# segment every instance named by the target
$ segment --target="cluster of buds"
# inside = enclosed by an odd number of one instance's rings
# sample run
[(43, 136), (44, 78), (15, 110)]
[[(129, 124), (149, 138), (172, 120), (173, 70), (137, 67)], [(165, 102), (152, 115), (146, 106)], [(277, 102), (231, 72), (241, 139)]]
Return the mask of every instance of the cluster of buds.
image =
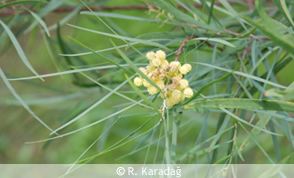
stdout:
[(140, 67), (139, 70), (155, 83), (159, 88), (152, 85), (140, 75), (134, 79), (134, 84), (137, 86), (142, 86), (146, 87), (149, 94), (153, 95), (159, 92), (158, 88), (164, 92), (159, 94), (162, 98), (167, 99), (167, 107), (171, 107), (187, 98), (191, 98), (193, 95), (193, 90), (189, 86), (189, 82), (185, 79), (183, 79), (183, 75), (184, 75), (191, 71), (192, 67), (190, 64), (186, 64), (182, 65), (178, 61), (174, 61), (169, 63), (166, 59), (166, 55), (164, 51), (159, 50), (155, 52), (157, 53), (152, 52), (148, 52), (146, 56), (149, 60), (149, 64), (146, 68)]

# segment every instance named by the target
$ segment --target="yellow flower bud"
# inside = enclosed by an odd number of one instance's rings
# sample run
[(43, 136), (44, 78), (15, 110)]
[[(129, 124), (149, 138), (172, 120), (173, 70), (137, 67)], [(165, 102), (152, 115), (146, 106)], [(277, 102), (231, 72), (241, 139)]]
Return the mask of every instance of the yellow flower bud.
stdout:
[(167, 102), (167, 106), (170, 107), (171, 107), (180, 102), (182, 97), (181, 98), (182, 94), (179, 90), (174, 90), (170, 95), (169, 97), (168, 95)]
[(162, 61), (160, 59), (156, 58), (151, 61), (152, 65), (156, 66), (154, 67), (159, 67), (162, 63)]
[(185, 95), (184, 94), (181, 96), (181, 100), (179, 101), (183, 101), (185, 99)]
[(174, 90), (176, 86), (175, 84), (169, 84), (168, 87), (169, 90)]
[(182, 79), (183, 77), (183, 75), (179, 73), (180, 74), (175, 75), (178, 77)]
[(152, 65), (148, 65), (146, 68), (148, 73), (149, 73), (155, 70), (157, 68)]
[(152, 60), (156, 58), (156, 54), (152, 51), (150, 53), (149, 51), (146, 55), (146, 57), (150, 60)]
[(180, 88), (181, 90), (186, 89), (189, 85), (189, 84), (188, 80), (184, 79), (181, 79), (179, 83), (180, 83)]
[(192, 89), (188, 87), (188, 88), (185, 89), (183, 93), (185, 96), (185, 97), (190, 98), (193, 96), (193, 90)]
[(156, 82), (156, 86), (157, 84), (158, 86), (162, 91), (164, 89), (165, 85), (164, 86), (164, 81), (162, 80), (160, 80)]
[(164, 79), (165, 75), (166, 74), (162, 73), (160, 75), (159, 73), (159, 78), (162, 79)]
[(160, 66), (162, 70), (166, 71), (167, 70), (169, 66), (169, 62), (166, 60), (162, 61), (162, 62), (161, 66)]
[(148, 88), (151, 84), (147, 81), (148, 80), (143, 79), (143, 83), (144, 87)]
[[(160, 96), (167, 99), (167, 106), (172, 107), (186, 98), (191, 98), (193, 95), (193, 90), (189, 86), (189, 82), (185, 79), (183, 79), (183, 75), (184, 75), (191, 71), (192, 67), (190, 64), (184, 64), (182, 67), (179, 61), (173, 61), (169, 63), (166, 59), (166, 54), (163, 50), (159, 50), (155, 53), (151, 51), (147, 53), (146, 56), (150, 61), (150, 65), (145, 68), (141, 67), (139, 69), (142, 73), (152, 80), (158, 87), (151, 85), (147, 80), (143, 79), (140, 75), (134, 79), (134, 84), (137, 86), (145, 85), (143, 86), (146, 87), (149, 94), (153, 95), (159, 92), (159, 89), (167, 93), (160, 93)], [(165, 81), (168, 82), (165, 86)]]
[(169, 97), (167, 100), (167, 106), (170, 108), (174, 106), (176, 104), (173, 98)]
[(143, 74), (147, 75), (147, 70), (145, 68), (141, 67), (139, 69)]
[(180, 69), (181, 74), (185, 75), (186, 74), (191, 71), (192, 67), (190, 64), (184, 64)]
[(161, 50), (157, 50), (159, 51), (156, 51), (156, 58), (157, 58), (162, 61), (165, 60), (166, 56), (165, 52)]
[(172, 73), (176, 72), (180, 69), (181, 65), (178, 61), (175, 61), (171, 62), (169, 66), (170, 68), (170, 72)]
[(175, 85), (179, 85), (181, 80), (181, 78), (176, 76), (175, 78), (174, 76), (172, 80)]
[(173, 91), (171, 95), (171, 99), (172, 97), (176, 104), (177, 103), (181, 101), (181, 97), (182, 95), (181, 91), (176, 89), (176, 90)]
[(134, 79), (134, 84), (137, 86), (141, 86), (143, 82), (141, 78), (137, 77)]
[(153, 95), (159, 92), (159, 90), (155, 87), (152, 85), (150, 85), (147, 89), (148, 93), (151, 95)]

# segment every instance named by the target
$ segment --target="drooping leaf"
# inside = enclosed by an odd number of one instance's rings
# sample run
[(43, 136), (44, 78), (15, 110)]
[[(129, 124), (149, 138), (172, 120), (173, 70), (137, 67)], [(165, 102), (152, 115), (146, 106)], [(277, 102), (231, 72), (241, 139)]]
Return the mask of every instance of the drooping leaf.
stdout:
[(267, 14), (264, 10), (262, 4), (259, 0), (256, 0), (255, 3), (256, 6), (258, 11), (261, 18), (255, 21), (250, 18), (246, 16), (240, 16), (242, 17), (247, 21), (259, 29), (262, 33), (270, 38), (275, 44), (280, 46), (287, 51), (293, 55), (294, 55), (294, 36), (291, 34), (284, 33), (291, 30), (283, 24), (278, 21), (273, 19), (267, 15)]
[(18, 54), (22, 60), (23, 62), (31, 71), (33, 73), (37, 76), (42, 80), (44, 80), (39, 75), (34, 69), (31, 65), (26, 56), (22, 48), (18, 42), (18, 41), (14, 35), (6, 24), (0, 20), (0, 24), (1, 24), (8, 35), (14, 46)]
[(196, 102), (192, 102), (188, 105), (184, 107), (185, 109), (194, 108), (232, 108), (249, 109), (268, 110), (281, 111), (294, 112), (294, 104), (293, 102), (289, 102), (276, 100), (271, 100), (251, 99), (232, 99), (222, 98), (220, 99), (213, 99), (197, 101)]
[(19, 4), (32, 3), (49, 3), (45, 1), (35, 0), (16, 0), (18, 1), (8, 2), (10, 3), (5, 3), (5, 4), (0, 6), (0, 9), (2, 9), (2, 8), (10, 6)]

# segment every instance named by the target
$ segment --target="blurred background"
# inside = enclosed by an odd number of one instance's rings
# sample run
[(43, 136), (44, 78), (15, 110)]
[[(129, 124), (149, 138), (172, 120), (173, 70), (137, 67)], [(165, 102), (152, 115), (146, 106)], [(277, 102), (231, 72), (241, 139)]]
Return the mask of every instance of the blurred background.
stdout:
[[(100, 50), (112, 48), (109, 36), (79, 30), (68, 25), (70, 24), (111, 34), (110, 30), (94, 15), (80, 14), (81, 11), (85, 12), (88, 8), (78, 0), (53, 0), (46, 3), (31, 3), (17, 4), (0, 9), (0, 18), (12, 31), (24, 52), (28, 60), (38, 74), (49, 74), (83, 68), (89, 68), (111, 64), (94, 54), (74, 56), (63, 56), (59, 54), (76, 54), (90, 52), (74, 42), (73, 38), (94, 50)], [(12, 94), (2, 80), (0, 80), (0, 163), (4, 164), (73, 163), (99, 136), (100, 138), (82, 158), (94, 155), (104, 150), (130, 134), (137, 129), (152, 116), (153, 111), (141, 106), (134, 107), (93, 126), (73, 134), (52, 140), (39, 143), (26, 143), (50, 138), (50, 131), (37, 121)], [(9, 81), (17, 93), (36, 115), (52, 128), (56, 129), (81, 113), (110, 92), (98, 86), (80, 73), (73, 73), (46, 77), (43, 81), (37, 79)], [(172, 32), (183, 32), (184, 30), (170, 22), (166, 13), (162, 15), (146, 4), (154, 4), (153, 1), (121, 0), (107, 0), (95, 1), (84, 1), (93, 11), (106, 13), (99, 16), (120, 35), (133, 38), (150, 39), (154, 36)], [(163, 163), (164, 146), (163, 129), (159, 128), (117, 149), (96, 158), (91, 163)], [(215, 134), (219, 113), (203, 112), (195, 112), (178, 108), (176, 111), (181, 119), (181, 125), (178, 131), (177, 155), (183, 155), (199, 142), (199, 134), (203, 134), (200, 140), (206, 139)], [(26, 67), (4, 29), (0, 26), (0, 66), (8, 79), (33, 76), (35, 75)], [(109, 116), (127, 106), (128, 101), (114, 94), (70, 126), (62, 129), (60, 133), (66, 133), (83, 127), (98, 120)], [(113, 89), (123, 82), (125, 78), (122, 71), (114, 69), (94, 70), (84, 73), (101, 83)], [(243, 154), (244, 160), (235, 159), (235, 163), (269, 163), (268, 159), (255, 144), (251, 144)], [(189, 56), (183, 60), (187, 62), (202, 62), (210, 60), (213, 52), (213, 48), (205, 46), (189, 52)], [(293, 82), (293, 72), (294, 62), (292, 60), (274, 76), (279, 84), (287, 86)], [(181, 163), (208, 163), (211, 159), (210, 150), (204, 149), (209, 147), (208, 143), (194, 149), (205, 151), (197, 153), (198, 159), (191, 158), (183, 159)], [(275, 151), (271, 135), (267, 134), (261, 134), (257, 138), (267, 153), (275, 160)], [(283, 135), (279, 140), (281, 157), (289, 155), (292, 151), (288, 138)], [(149, 62), (141, 56), (137, 56), (131, 48), (127, 46), (121, 49), (138, 64)], [(233, 2), (236, 10), (252, 12), (252, 1)], [(140, 99), (127, 83), (118, 91), (136, 100)], [(100, 53), (116, 62), (122, 63), (122, 58), (112, 49)], [(179, 38), (178, 42), (168, 47), (175, 52), (186, 35), (173, 33), (168, 38)], [(46, 24), (51, 36), (47, 35), (43, 28), (28, 10), (36, 12)], [(227, 83), (218, 83), (217, 88), (217, 94), (226, 97), (231, 96), (226, 91)], [(155, 117), (133, 136), (137, 136), (152, 127), (157, 121)], [(145, 20), (124, 19), (112, 17), (107, 13), (125, 15), (145, 19)], [(228, 144), (218, 148), (218, 161), (227, 154)], [(148, 51), (156, 49), (152, 46), (141, 48), (142, 43), (135, 46), (144, 54)], [(194, 7), (207, 14), (200, 3), (192, 1), (181, 2), (199, 5)], [(243, 139), (247, 137), (246, 133), (240, 130), (237, 137), (241, 144)], [(274, 62), (277, 52), (273, 52), (268, 58), (269, 63)], [(125, 45), (123, 40), (111, 38), (116, 45)], [(275, 9), (275, 5), (269, 1), (266, 7)], [(267, 69), (261, 65), (258, 73), (264, 73)], [(219, 142), (224, 141), (231, 135), (230, 131), (227, 136), (222, 137)], [(204, 80), (194, 85), (202, 85), (208, 82)], [(196, 71), (202, 66), (192, 65)], [(155, 104), (159, 107), (161, 101), (156, 100)], [(174, 53), (167, 59), (174, 60)], [(4, 0), (0, 5), (11, 2)], [(249, 119), (253, 116), (249, 114), (245, 118)], [(210, 90), (204, 92), (209, 95)], [(173, 1), (176, 4), (182, 1)], [(205, 133), (201, 130), (205, 127)]]

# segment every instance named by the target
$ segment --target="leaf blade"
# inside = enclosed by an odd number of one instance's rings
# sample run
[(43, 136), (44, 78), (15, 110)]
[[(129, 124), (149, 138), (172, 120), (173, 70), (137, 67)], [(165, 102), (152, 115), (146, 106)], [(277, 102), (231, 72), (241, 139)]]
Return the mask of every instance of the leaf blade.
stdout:
[(183, 108), (187, 109), (192, 107), (191, 106), (198, 108), (231, 108), (248, 109), (269, 110), (281, 111), (294, 112), (294, 104), (293, 102), (289, 102), (276, 100), (271, 100), (251, 99), (238, 99), (234, 98), (232, 99), (225, 98), (222, 98), (218, 99), (213, 99), (197, 101), (190, 104)]
[(18, 54), (24, 63), (30, 70), (33, 73), (39, 78), (43, 81), (44, 81), (34, 69), (31, 65), (22, 49), (16, 38), (7, 25), (1, 20), (0, 19), (0, 24), (1, 24), (8, 35), (14, 46)]

